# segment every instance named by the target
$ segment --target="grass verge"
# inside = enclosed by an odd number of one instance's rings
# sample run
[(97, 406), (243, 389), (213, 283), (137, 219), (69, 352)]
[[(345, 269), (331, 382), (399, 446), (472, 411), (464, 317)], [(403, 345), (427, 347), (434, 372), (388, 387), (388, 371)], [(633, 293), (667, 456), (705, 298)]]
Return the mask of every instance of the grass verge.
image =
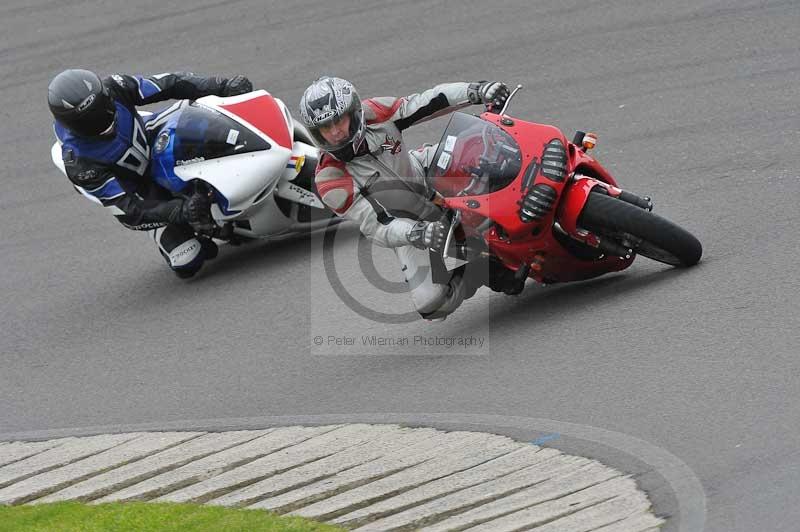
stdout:
[(300, 518), (280, 516), (264, 511), (184, 504), (156, 503), (113, 503), (97, 505), (88, 505), (72, 502), (20, 506), (0, 506), (0, 531), (49, 532), (117, 532), (127, 531), (182, 532), (186, 531), (309, 532), (332, 532), (344, 529)]

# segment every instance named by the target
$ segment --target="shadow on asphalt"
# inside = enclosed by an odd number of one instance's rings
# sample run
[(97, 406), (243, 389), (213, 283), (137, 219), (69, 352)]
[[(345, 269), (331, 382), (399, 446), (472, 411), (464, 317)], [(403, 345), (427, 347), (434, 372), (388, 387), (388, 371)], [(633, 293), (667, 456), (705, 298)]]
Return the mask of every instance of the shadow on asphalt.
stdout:
[[(104, 316), (110, 313), (127, 314), (133, 309), (147, 308), (152, 309), (158, 306), (183, 302), (187, 303), (227, 286), (233, 287), (241, 281), (250, 281), (255, 277), (265, 280), (265, 285), (269, 284), (272, 275), (279, 279), (307, 276), (312, 263), (312, 246), (322, 248), (321, 240), (324, 232), (297, 236), (273, 242), (255, 241), (237, 246), (221, 245), (218, 257), (206, 263), (197, 275), (189, 279), (179, 279), (169, 269), (160, 257), (154, 267), (135, 272), (135, 279), (123, 276), (108, 277), (102, 291), (97, 293), (97, 300), (104, 303), (96, 308), (81, 305), (88, 313), (97, 312)], [(347, 241), (357, 237), (360, 233), (357, 226), (349, 224), (340, 226), (337, 240)], [(75, 303), (71, 302), (65, 308), (71, 308)]]
[[(300, 235), (281, 240), (271, 242), (251, 241), (238, 246), (224, 245), (220, 246), (220, 255), (212, 261), (207, 262), (196, 276), (187, 282), (191, 283), (197, 283), (215, 276), (244, 275), (258, 271), (264, 271), (275, 268), (283, 268), (288, 263), (300, 260), (303, 267), (310, 265), (312, 245), (322, 251), (322, 242), (323, 230), (315, 233)], [(358, 237), (359, 233), (358, 227), (352, 224), (344, 224), (332, 228), (327, 231), (337, 231), (337, 243), (345, 242)]]
[[(529, 282), (522, 294), (491, 300), (490, 305), (490, 317), (494, 328), (517, 327), (524, 324), (529, 324), (541, 314), (562, 314), (565, 318), (569, 317), (570, 311), (581, 305), (600, 300), (607, 301), (622, 297), (627, 297), (651, 289), (655, 285), (687, 275), (701, 268), (702, 263), (689, 269), (667, 267), (639, 276), (629, 271), (611, 274), (590, 280), (538, 288)], [(486, 314), (476, 313), (458, 333), (467, 334), (486, 323)]]

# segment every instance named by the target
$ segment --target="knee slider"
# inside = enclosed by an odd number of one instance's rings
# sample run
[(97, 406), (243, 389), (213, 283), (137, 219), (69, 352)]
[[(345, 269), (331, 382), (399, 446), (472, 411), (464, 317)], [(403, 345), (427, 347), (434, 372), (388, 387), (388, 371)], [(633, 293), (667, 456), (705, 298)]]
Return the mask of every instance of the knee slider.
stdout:
[(446, 289), (440, 292), (440, 296), (436, 299), (429, 300), (425, 306), (419, 306), (417, 309), (418, 313), (425, 319), (430, 320), (442, 319), (456, 310), (462, 303), (466, 296), (465, 284), (461, 276), (454, 276), (447, 285), (439, 285)]
[(157, 229), (154, 234), (154, 238), (158, 244), (160, 252), (164, 257), (168, 264), (173, 270), (193, 271), (197, 272), (202, 264), (204, 259), (203, 247), (200, 241), (196, 238), (192, 232), (180, 227), (174, 226), (168, 226), (164, 228)]
[(196, 237), (181, 244), (168, 253), (168, 261), (173, 269), (181, 268), (188, 269), (203, 261), (202, 245)]

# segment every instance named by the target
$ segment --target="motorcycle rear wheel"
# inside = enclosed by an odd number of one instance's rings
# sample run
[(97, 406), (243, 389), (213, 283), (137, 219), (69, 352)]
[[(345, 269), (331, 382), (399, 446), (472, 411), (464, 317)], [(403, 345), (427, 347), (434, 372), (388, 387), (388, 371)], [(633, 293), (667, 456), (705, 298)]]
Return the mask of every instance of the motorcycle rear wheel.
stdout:
[(602, 236), (610, 237), (624, 245), (624, 240), (636, 242), (633, 246), (635, 253), (660, 262), (680, 267), (692, 266), (700, 260), (702, 253), (702, 245), (692, 234), (675, 224), (653, 213), (619, 199), (600, 193), (593, 192), (589, 196), (578, 221), (578, 226)]

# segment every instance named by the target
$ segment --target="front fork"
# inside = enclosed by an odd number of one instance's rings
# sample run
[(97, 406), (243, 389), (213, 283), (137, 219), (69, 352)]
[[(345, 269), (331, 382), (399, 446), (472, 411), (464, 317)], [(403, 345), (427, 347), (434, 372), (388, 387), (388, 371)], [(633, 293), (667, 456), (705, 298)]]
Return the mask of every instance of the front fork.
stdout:
[(558, 225), (568, 236), (600, 251), (607, 255), (617, 256), (623, 259), (630, 259), (633, 255), (633, 250), (640, 244), (633, 237), (624, 239), (619, 243), (612, 239), (599, 236), (577, 225), (578, 219), (591, 193), (604, 193), (648, 211), (652, 211), (653, 205), (651, 198), (634, 194), (623, 190), (615, 186), (590, 177), (578, 174), (573, 174), (570, 179), (570, 185), (566, 191), (565, 197), (558, 218)]

